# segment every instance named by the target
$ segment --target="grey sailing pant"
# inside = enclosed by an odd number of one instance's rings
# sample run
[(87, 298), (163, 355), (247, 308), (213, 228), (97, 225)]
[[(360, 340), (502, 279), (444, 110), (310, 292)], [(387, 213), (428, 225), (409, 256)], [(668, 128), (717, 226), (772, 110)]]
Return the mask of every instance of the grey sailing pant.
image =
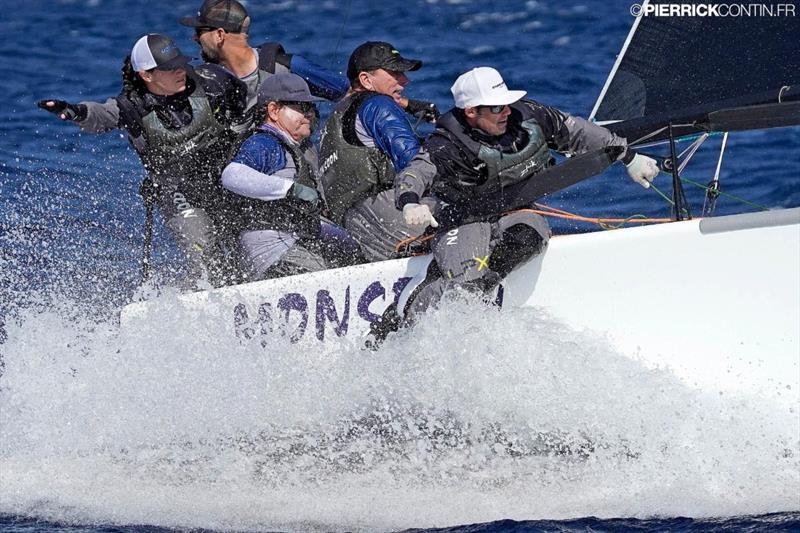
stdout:
[(457, 286), (472, 292), (488, 292), (494, 289), (506, 275), (523, 262), (543, 251), (551, 235), (549, 226), (544, 218), (534, 213), (520, 211), (503, 216), (495, 222), (481, 222), (466, 224), (438, 234), (433, 238), (432, 249), (434, 260), (429, 268), (427, 277), (415, 290), (407, 302), (406, 316), (412, 319), (416, 315), (437, 304), (445, 292)]
[[(345, 214), (343, 224), (348, 233), (358, 242), (365, 259), (369, 262), (380, 261), (393, 258), (395, 253), (395, 247), (400, 241), (420, 235), (425, 229), (424, 227), (407, 225), (404, 221), (402, 212), (395, 207), (394, 190), (391, 189), (365, 199), (349, 209)], [(436, 203), (429, 198), (422, 201), (434, 210)]]
[(239, 237), (244, 256), (243, 261), (248, 281), (280, 277), (363, 263), (357, 243), (339, 227), (323, 219), (319, 236), (315, 238), (301, 239), (292, 233), (275, 230), (253, 230), (243, 231)]
[(238, 247), (235, 242), (235, 235), (225, 227), (223, 198), (221, 190), (213, 187), (190, 187), (179, 180), (166, 181), (162, 175), (158, 177), (158, 193), (156, 201), (167, 227), (179, 248), (185, 257), (189, 280), (194, 281), (205, 277), (213, 286), (220, 286), (237, 281), (238, 277), (235, 266), (238, 262)]

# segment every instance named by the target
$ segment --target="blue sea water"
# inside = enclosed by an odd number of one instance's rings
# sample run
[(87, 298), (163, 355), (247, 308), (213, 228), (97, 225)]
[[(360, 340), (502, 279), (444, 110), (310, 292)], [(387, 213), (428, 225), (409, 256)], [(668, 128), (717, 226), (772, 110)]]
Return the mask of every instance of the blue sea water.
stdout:
[[(563, 397), (564, 411), (534, 396), (475, 405), (427, 389), (398, 393), (391, 360), (381, 358), (351, 367), (382, 390), (369, 409), (352, 400), (361, 393), (348, 376), (325, 376), (321, 370), (273, 354), (276, 373), (267, 387), (244, 370), (259, 368), (256, 361), (233, 362), (218, 348), (197, 347), (189, 335), (154, 330), (135, 342), (115, 335), (114, 315), (138, 291), (144, 210), (136, 193), (144, 172), (120, 132), (90, 136), (34, 107), (38, 99), (99, 100), (118, 93), (121, 61), (137, 38), (148, 31), (172, 34), (185, 53), (199, 55), (188, 28), (177, 25), (177, 18), (197, 10), (198, 1), (33, 0), (0, 10), (0, 304), (0, 459), (0, 531), (223, 531), (352, 530), (510, 531), (721, 530), (800, 531), (797, 413), (787, 420), (763, 406), (703, 398), (683, 389), (669, 375), (629, 366), (599, 338), (567, 333), (557, 324), (509, 315), (494, 329), (460, 309), (465, 335), (511, 335), (511, 345), (525, 341), (524, 331), (538, 331), (537, 348), (565, 356), (548, 360), (547, 371), (573, 375), (578, 387)], [(482, 64), (499, 68), (511, 88), (522, 88), (539, 101), (587, 117), (631, 25), (630, 2), (590, 0), (568, 3), (553, 1), (408, 0), (404, 2), (287, 0), (247, 2), (252, 19), (251, 43), (278, 39), (288, 50), (342, 72), (351, 49), (365, 40), (389, 40), (406, 56), (425, 61), (405, 93), (449, 108), (451, 82), (463, 71)], [(800, 128), (731, 134), (721, 177), (726, 195), (718, 201), (718, 214), (800, 205)], [(669, 216), (669, 205), (656, 193), (633, 184), (619, 167), (547, 199), (549, 205), (591, 216)], [(612, 389), (622, 383), (650, 404), (637, 410), (594, 390), (595, 376), (577, 362), (587, 353), (603, 361), (602, 387)], [(180, 260), (167, 232), (157, 225), (155, 270), (165, 287), (181, 278)], [(462, 388), (477, 398), (514, 380), (513, 370), (486, 371), (478, 357)], [(717, 163), (714, 149), (697, 155), (686, 177), (706, 184)], [(368, 416), (384, 416), (399, 437), (388, 444), (385, 435), (358, 433)], [(530, 426), (564, 446), (555, 457), (523, 438)], [(326, 378), (327, 407), (321, 410), (306, 405), (310, 384)], [(417, 439), (408, 413), (439, 429)], [(557, 232), (598, 229), (555, 220)], [(696, 210), (702, 203), (702, 190), (688, 185), (688, 198)], [(554, 385), (543, 371), (539, 387)], [(510, 351), (508, 366), (522, 353)], [(391, 356), (408, 356), (399, 346)]]

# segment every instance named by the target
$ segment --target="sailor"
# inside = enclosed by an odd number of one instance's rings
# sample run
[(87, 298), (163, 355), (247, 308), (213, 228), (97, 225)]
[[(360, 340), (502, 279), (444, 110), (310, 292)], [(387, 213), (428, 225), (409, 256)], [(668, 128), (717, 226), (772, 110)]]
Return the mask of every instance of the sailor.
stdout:
[(212, 65), (194, 69), (170, 37), (160, 34), (148, 34), (137, 40), (123, 66), (123, 89), (120, 95), (107, 99), (105, 103), (87, 101), (76, 104), (51, 99), (38, 102), (39, 106), (65, 120), (73, 121), (85, 132), (100, 133), (119, 128), (127, 131), (129, 141), (138, 154), (148, 174), (140, 192), (158, 205), (166, 224), (188, 261), (190, 282), (205, 276), (214, 286), (228, 283), (232, 274), (226, 270), (226, 259), (220, 248), (225, 234), (223, 190), (219, 183), (220, 172), (232, 154), (236, 134), (232, 130), (232, 125), (240, 120), (245, 108), (246, 88), (238, 79), (220, 67)]
[(222, 173), (222, 186), (238, 195), (237, 217), (241, 222), (240, 242), (244, 252), (249, 281), (322, 270), (334, 266), (341, 266), (358, 254), (357, 245), (346, 237), (343, 230), (319, 219), (320, 198), (316, 188), (316, 171), (304, 151), (313, 149), (313, 145), (303, 143), (311, 134), (311, 122), (315, 115), (315, 102), (322, 99), (312, 95), (306, 82), (297, 74), (285, 73), (269, 77), (262, 83), (258, 93), (257, 107), (263, 110), (264, 118), (257, 131), (243, 143), (237, 154)]
[[(254, 48), (248, 44), (248, 34), (251, 20), (244, 6), (236, 0), (204, 0), (196, 16), (187, 16), (180, 19), (180, 23), (195, 28), (194, 40), (200, 45), (202, 57), (206, 62), (222, 65), (245, 83), (248, 91), (247, 108), (252, 111), (257, 102), (259, 86), (269, 77), (275, 74), (292, 72), (306, 80), (313, 95), (330, 100), (339, 100), (347, 91), (350, 85), (343, 76), (319, 66), (299, 55), (288, 54), (279, 42), (266, 42)], [(260, 122), (253, 113), (248, 113), (245, 126), (257, 126)]]
[[(439, 225), (428, 205), (421, 200), (427, 193), (450, 205), (467, 209), (508, 186), (530, 178), (554, 163), (550, 149), (573, 155), (609, 146), (625, 146), (627, 140), (585, 120), (525, 98), (526, 91), (508, 89), (500, 73), (491, 67), (479, 67), (461, 75), (451, 87), (455, 106), (438, 120), (436, 130), (425, 143), (424, 148), (403, 172), (398, 174), (394, 191), (397, 208), (402, 210), (405, 222), (420, 227)], [(415, 291), (404, 310), (411, 316), (437, 303), (447, 288), (458, 286), (471, 291), (486, 293), (493, 290), (509, 272), (544, 249), (551, 233), (545, 218), (531, 212), (517, 211), (437, 232), (432, 242), (434, 261), (426, 279)], [(659, 171), (654, 160), (628, 149), (620, 157), (632, 179), (647, 188)]]
[(347, 73), (352, 87), (348, 96), (338, 104), (323, 130), (320, 153), (322, 187), (332, 220), (341, 225), (358, 241), (366, 258), (371, 262), (392, 258), (397, 242), (418, 234), (424, 228), (408, 226), (395, 206), (392, 189), (396, 172), (402, 170), (419, 151), (420, 142), (408, 119), (407, 112), (434, 122), (439, 113), (431, 102), (407, 99), (401, 95), (409, 82), (406, 72), (421, 69), (422, 61), (403, 58), (392, 44), (384, 42), (366, 42), (356, 48), (349, 59)]

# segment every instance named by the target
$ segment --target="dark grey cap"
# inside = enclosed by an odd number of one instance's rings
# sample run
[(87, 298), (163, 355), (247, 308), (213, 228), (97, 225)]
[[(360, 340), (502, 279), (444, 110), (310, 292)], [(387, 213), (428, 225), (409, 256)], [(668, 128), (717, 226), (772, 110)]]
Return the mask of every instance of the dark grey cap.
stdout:
[(324, 99), (316, 97), (311, 94), (307, 82), (301, 77), (292, 73), (286, 73), (284, 74), (278, 74), (268, 77), (261, 85), (258, 92), (258, 105), (263, 106), (271, 101), (282, 102), (312, 102), (321, 101)]
[(182, 17), (179, 21), (182, 25), (196, 27), (221, 28), (230, 33), (247, 33), (250, 25), (250, 19), (246, 10), (242, 4), (235, 0), (205, 0), (201, 6), (196, 16), (190, 16)]

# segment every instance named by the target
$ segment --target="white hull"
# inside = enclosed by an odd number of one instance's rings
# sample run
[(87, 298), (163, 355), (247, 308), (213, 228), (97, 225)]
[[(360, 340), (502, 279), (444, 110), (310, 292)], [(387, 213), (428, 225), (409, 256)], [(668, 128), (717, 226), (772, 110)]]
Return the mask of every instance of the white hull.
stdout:
[[(605, 334), (624, 353), (656, 366), (668, 366), (688, 384), (715, 391), (768, 395), (797, 404), (800, 387), (800, 208), (576, 235), (554, 237), (546, 253), (517, 269), (504, 283), (504, 306), (537, 307), (577, 328), (586, 328)], [(268, 314), (276, 324), (283, 324), (299, 343), (315, 344), (340, 334), (357, 340), (368, 332), (370, 314), (379, 315), (394, 298), (393, 288), (398, 280), (422, 276), (430, 259), (426, 257), (390, 261), (249, 284), (180, 296), (182, 307), (201, 310), (206, 318), (226, 321), (232, 335), (268, 338), (281, 333), (266, 331), (258, 317)], [(158, 306), (158, 301), (131, 304), (122, 311), (122, 326), (133, 327), (141, 320), (147, 320)]]

